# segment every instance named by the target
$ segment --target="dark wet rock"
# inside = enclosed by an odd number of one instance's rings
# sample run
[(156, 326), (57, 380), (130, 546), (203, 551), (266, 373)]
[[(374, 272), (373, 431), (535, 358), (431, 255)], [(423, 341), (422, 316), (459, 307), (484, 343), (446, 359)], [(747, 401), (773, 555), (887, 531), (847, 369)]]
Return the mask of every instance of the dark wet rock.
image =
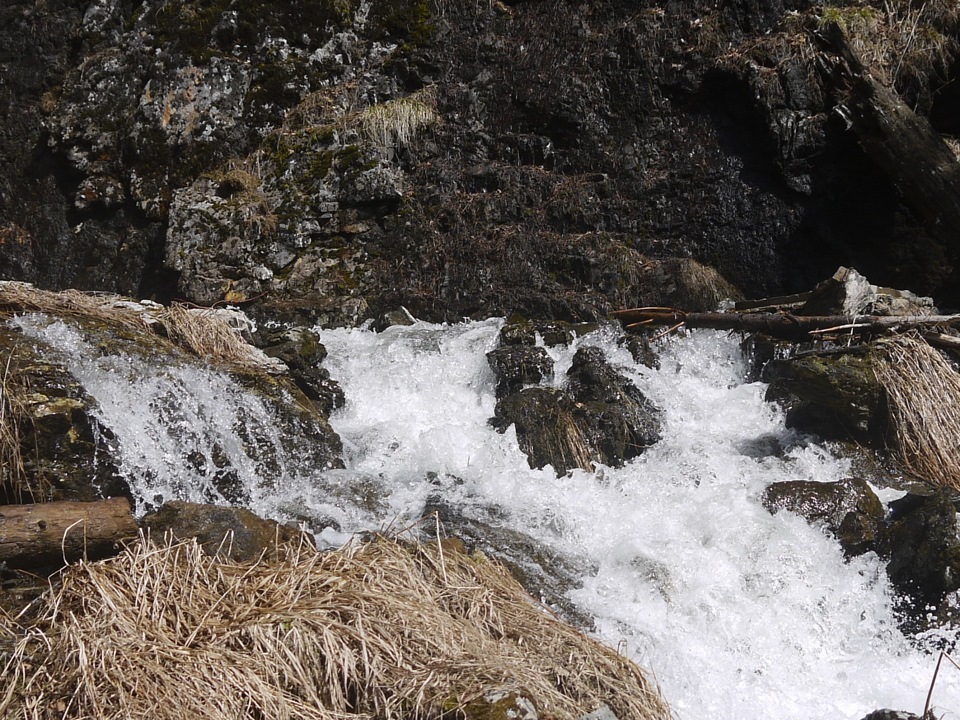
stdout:
[(141, 524), (157, 541), (168, 533), (181, 540), (196, 538), (207, 554), (214, 555), (219, 553), (239, 562), (252, 561), (277, 551), (280, 546), (305, 544), (312, 548), (313, 542), (310, 536), (299, 531), (259, 517), (247, 509), (173, 501), (144, 516)]
[(595, 347), (584, 347), (577, 350), (568, 373), (567, 390), (581, 406), (587, 417), (594, 446), (599, 448), (601, 460), (608, 464), (616, 465), (637, 456), (660, 439), (660, 411), (640, 391), (633, 383), (611, 367), (600, 349)]
[(764, 506), (773, 513), (783, 509), (799, 514), (811, 523), (821, 523), (836, 536), (848, 556), (858, 555), (875, 549), (876, 541), (885, 512), (882, 504), (866, 481), (856, 478), (849, 478), (837, 482), (823, 483), (811, 481), (792, 481), (775, 483), (768, 486), (763, 495)]
[(540, 468), (550, 465), (560, 474), (575, 468), (589, 468), (594, 455), (579, 421), (576, 404), (568, 394), (555, 388), (533, 387), (501, 398), (497, 403), (491, 424), (502, 433), (514, 425), (521, 450), (526, 454), (531, 467)]
[(904, 711), (899, 711), (888, 709), (883, 709), (874, 711), (865, 716), (862, 720), (925, 720), (925, 718), (910, 712)]
[[(87, 393), (82, 384), (57, 358), (54, 349), (43, 342), (25, 336), (17, 329), (0, 322), (0, 356), (3, 360), (3, 418), (19, 437), (16, 457), (8, 455), (9, 449), (5, 449), (0, 474), (0, 498), (7, 502), (41, 502), (51, 500), (72, 500), (87, 501), (116, 496), (129, 496), (129, 490), (112, 457), (111, 432), (97, 421), (97, 402)], [(5, 434), (4, 443), (11, 437)]]
[(625, 335), (619, 340), (620, 344), (627, 348), (636, 363), (643, 365), (651, 369), (658, 369), (660, 365), (659, 355), (651, 343), (650, 335), (646, 333), (631, 333)]
[(629, 380), (610, 367), (599, 348), (591, 347), (578, 349), (568, 375), (568, 383), (565, 389), (533, 387), (499, 398), (491, 424), (502, 432), (514, 424), (521, 448), (527, 455), (531, 467), (539, 468), (550, 464), (559, 474), (575, 468), (591, 469), (595, 461), (616, 467), (641, 453), (660, 438), (660, 413)]
[(567, 346), (576, 338), (598, 329), (597, 323), (574, 323), (552, 320), (532, 320), (511, 318), (505, 324), (499, 334), (500, 345), (505, 347), (518, 346), (536, 346), (538, 337), (546, 347)]
[(544, 348), (524, 345), (511, 345), (502, 347), (487, 353), (487, 360), (497, 379), (496, 397), (500, 398), (518, 392), (526, 385), (536, 385), (553, 374), (553, 361)]
[[(443, 500), (441, 495), (430, 496), (424, 510), (425, 521), (420, 527), (426, 539), (434, 539), (437, 526), (432, 518), (438, 520), (441, 535), (462, 541), (468, 551), (478, 550), (503, 562), (529, 594), (554, 610), (565, 620), (584, 630), (589, 630), (593, 625), (592, 618), (577, 609), (567, 596), (569, 592), (581, 586), (581, 578), (589, 572), (584, 559), (565, 555), (552, 549), (527, 534), (504, 527), (503, 515), (509, 510), (494, 507), (474, 508), (455, 506)], [(456, 479), (448, 476), (437, 480), (439, 484), (456, 483)]]
[(772, 359), (765, 365), (762, 374), (763, 381), (770, 383), (766, 396), (769, 401), (779, 401), (787, 408), (787, 426), (815, 434), (826, 439), (853, 440), (869, 446), (882, 447), (887, 424), (887, 412), (885, 395), (875, 373), (877, 358), (865, 347), (855, 351), (811, 353), (786, 359)]
[(942, 490), (928, 496), (910, 494), (889, 504), (890, 516), (878, 539), (878, 552), (888, 559), (887, 571), (892, 584), (903, 597), (902, 611), (906, 614), (908, 628), (923, 629), (928, 621), (928, 615), (942, 612), (946, 595), (960, 588), (960, 540), (958, 536), (957, 509), (949, 491)]
[(342, 388), (329, 376), (329, 371), (320, 366), (327, 354), (325, 347), (320, 343), (318, 334), (309, 328), (293, 327), (276, 334), (272, 334), (267, 337), (263, 349), (267, 355), (283, 361), (289, 370), (292, 378), (302, 392), (317, 404), (323, 414), (327, 415), (334, 410), (343, 406), (345, 398)]

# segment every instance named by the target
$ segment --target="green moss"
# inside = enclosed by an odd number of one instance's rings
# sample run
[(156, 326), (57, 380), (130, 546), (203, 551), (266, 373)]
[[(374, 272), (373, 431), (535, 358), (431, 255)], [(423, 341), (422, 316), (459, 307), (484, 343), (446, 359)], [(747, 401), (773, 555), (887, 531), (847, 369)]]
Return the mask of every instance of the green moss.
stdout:
[(382, 0), (374, 4), (369, 17), (370, 26), (378, 36), (374, 39), (386, 37), (399, 41), (407, 48), (426, 45), (432, 39), (434, 27), (431, 21), (430, 9), (428, 0)]
[(821, 29), (831, 24), (836, 24), (845, 32), (857, 34), (876, 29), (881, 17), (880, 12), (871, 7), (862, 7), (858, 6), (846, 7), (825, 6), (822, 10), (818, 24)]

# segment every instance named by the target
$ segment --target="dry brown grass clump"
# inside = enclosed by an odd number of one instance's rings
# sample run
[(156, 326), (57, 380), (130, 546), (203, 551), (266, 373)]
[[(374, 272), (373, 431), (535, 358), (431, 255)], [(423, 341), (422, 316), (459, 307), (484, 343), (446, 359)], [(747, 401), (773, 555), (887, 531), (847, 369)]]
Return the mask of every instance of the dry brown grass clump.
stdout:
[(243, 339), (241, 329), (230, 322), (234, 315), (226, 309), (191, 308), (177, 302), (168, 307), (138, 303), (115, 295), (83, 292), (72, 290), (53, 292), (38, 289), (29, 284), (16, 282), (0, 282), (0, 312), (37, 312), (63, 318), (97, 322), (134, 333), (141, 333), (154, 337), (159, 333), (181, 348), (212, 363), (251, 366), (261, 369), (274, 367), (270, 360)]
[(31, 627), (0, 628), (0, 651), (18, 637), (0, 682), (0, 718), (199, 718), (236, 720), (240, 718), (383, 719), (457, 718), (457, 709), (491, 689), (516, 689), (535, 701), (542, 716), (572, 720), (606, 702), (621, 719), (669, 719), (670, 712), (654, 687), (632, 662), (551, 617), (531, 600), (504, 569), (483, 557), (431, 545), (407, 545), (383, 538), (324, 555), (303, 547), (278, 561), (238, 564), (204, 555), (195, 542), (162, 546), (141, 542), (110, 561), (76, 564), (65, 571), (60, 588), (49, 596), (44, 613)]
[(7, 281), (0, 283), (0, 311), (5, 310), (13, 312), (39, 312), (68, 318), (72, 317), (90, 319), (133, 330), (145, 330), (147, 326), (142, 312), (133, 309), (124, 305), (117, 305), (123, 300), (120, 296), (98, 293), (86, 293), (75, 290), (67, 290), (60, 292), (45, 291), (26, 283)]
[(22, 399), (24, 390), (11, 370), (14, 351), (11, 350), (0, 370), (0, 499), (9, 503), (18, 503), (34, 495), (33, 490), (29, 485), (22, 455), (20, 427), (26, 416)]
[(189, 308), (182, 304), (174, 303), (153, 315), (163, 328), (164, 334), (177, 345), (200, 357), (219, 364), (248, 364), (252, 362), (251, 354), (255, 349), (242, 338), (241, 330), (230, 324), (228, 313), (208, 308)]
[(939, 486), (960, 487), (960, 376), (942, 355), (919, 337), (907, 334), (879, 342), (884, 356), (878, 365), (877, 376), (887, 395), (891, 439), (894, 450), (907, 472), (919, 479)]

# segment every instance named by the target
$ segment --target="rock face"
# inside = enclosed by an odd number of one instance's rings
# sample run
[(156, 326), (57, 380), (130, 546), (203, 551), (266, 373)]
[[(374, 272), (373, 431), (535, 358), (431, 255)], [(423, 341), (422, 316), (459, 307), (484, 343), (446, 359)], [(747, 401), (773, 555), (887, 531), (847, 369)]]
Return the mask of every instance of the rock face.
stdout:
[[(85, 5), (6, 3), (0, 11), (2, 189), (0, 196), (0, 275), (56, 288), (78, 287), (198, 301), (255, 301), (263, 317), (352, 324), (404, 305), (416, 316), (440, 321), (521, 311), (529, 317), (594, 320), (615, 306), (678, 304), (705, 310), (729, 294), (767, 295), (803, 289), (841, 264), (854, 264), (876, 281), (956, 299), (951, 247), (922, 198), (950, 182), (951, 157), (945, 146), (912, 158), (926, 193), (912, 193), (886, 142), (899, 126), (952, 132), (956, 12), (927, 13), (918, 32), (943, 39), (940, 56), (924, 58), (890, 32), (874, 56), (906, 59), (890, 77), (903, 102), (886, 104), (911, 121), (885, 128), (871, 125), (860, 88), (866, 76), (841, 45), (814, 47), (829, 20), (822, 4), (799, 0), (762, 4), (697, 2), (640, 8), (619, 1), (600, 6), (573, 2), (445, 5), (441, 13), (426, 2), (368, 4), (354, 0), (161, 1), (148, 6), (100, 0)], [(873, 40), (852, 22), (843, 24), (856, 47)], [(887, 20), (880, 2), (868, 9), (883, 28)]]

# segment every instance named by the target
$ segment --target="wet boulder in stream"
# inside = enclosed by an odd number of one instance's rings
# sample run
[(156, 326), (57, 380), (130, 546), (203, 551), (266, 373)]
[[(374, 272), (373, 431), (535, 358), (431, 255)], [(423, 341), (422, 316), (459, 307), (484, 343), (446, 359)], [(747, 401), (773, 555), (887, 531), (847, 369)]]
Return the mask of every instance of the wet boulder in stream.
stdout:
[(891, 582), (902, 596), (901, 611), (905, 614), (906, 626), (911, 629), (923, 629), (930, 621), (945, 620), (949, 610), (947, 596), (960, 588), (960, 537), (958, 533), (957, 510), (951, 491), (942, 490), (927, 496), (909, 494), (889, 504), (890, 515), (878, 542), (878, 553), (888, 559), (887, 572)]
[(491, 424), (502, 432), (514, 424), (521, 449), (527, 454), (531, 467), (540, 468), (550, 464), (559, 474), (577, 468), (590, 470), (595, 462), (618, 466), (638, 455), (660, 438), (660, 410), (648, 401), (634, 384), (610, 366), (599, 348), (586, 347), (578, 349), (568, 374), (567, 388), (530, 387), (500, 397)]
[(764, 506), (773, 513), (783, 510), (795, 512), (811, 523), (820, 523), (836, 537), (848, 556), (858, 555), (873, 550), (884, 514), (884, 509), (878, 497), (864, 480), (856, 478), (848, 478), (837, 482), (791, 481), (774, 483), (767, 487), (763, 495)]
[(784, 359), (774, 359), (767, 363), (762, 372), (761, 379), (769, 384), (766, 397), (768, 401), (778, 401), (787, 408), (787, 426), (806, 432), (815, 433), (825, 439), (852, 440), (873, 447), (883, 447), (887, 421), (887, 412), (884, 392), (875, 370), (879, 357), (867, 346), (835, 352), (826, 351), (804, 354)]

